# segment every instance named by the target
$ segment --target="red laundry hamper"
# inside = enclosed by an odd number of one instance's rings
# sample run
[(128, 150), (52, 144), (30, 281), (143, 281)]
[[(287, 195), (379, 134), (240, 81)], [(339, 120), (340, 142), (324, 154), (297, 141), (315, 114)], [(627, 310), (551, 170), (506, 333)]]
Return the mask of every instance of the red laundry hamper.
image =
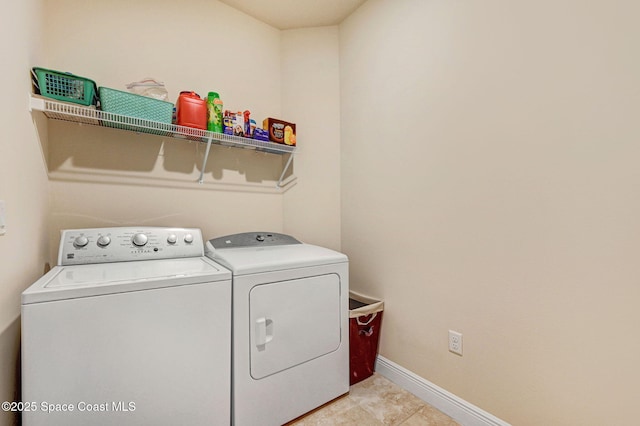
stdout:
[(350, 385), (353, 385), (371, 376), (374, 372), (379, 340), (384, 303), (378, 300), (370, 298), (354, 292), (350, 292), (349, 302), (350, 308), (349, 314), (350, 342)]

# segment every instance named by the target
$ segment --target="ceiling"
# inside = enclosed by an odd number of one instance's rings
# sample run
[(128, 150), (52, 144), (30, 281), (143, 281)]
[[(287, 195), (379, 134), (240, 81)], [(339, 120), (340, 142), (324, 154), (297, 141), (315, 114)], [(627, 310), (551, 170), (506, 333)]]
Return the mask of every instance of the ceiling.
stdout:
[(222, 2), (259, 20), (281, 30), (311, 27), (337, 25), (367, 0), (219, 0)]

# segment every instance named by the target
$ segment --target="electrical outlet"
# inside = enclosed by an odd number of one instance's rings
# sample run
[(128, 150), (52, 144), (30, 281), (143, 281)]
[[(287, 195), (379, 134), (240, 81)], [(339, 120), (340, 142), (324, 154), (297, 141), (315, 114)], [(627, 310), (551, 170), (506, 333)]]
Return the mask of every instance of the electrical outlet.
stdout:
[(0, 235), (4, 235), (6, 232), (6, 211), (5, 202), (2, 200), (0, 200)]
[(462, 356), (462, 343), (463, 345), (462, 339), (463, 337), (461, 333), (449, 329), (449, 351), (458, 355)]

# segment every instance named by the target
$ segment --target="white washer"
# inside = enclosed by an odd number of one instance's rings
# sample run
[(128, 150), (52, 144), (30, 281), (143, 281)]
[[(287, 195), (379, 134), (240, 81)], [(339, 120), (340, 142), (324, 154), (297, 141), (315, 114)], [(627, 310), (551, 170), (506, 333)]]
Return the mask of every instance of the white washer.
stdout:
[(25, 426), (46, 425), (224, 425), (230, 424), (231, 273), (205, 256), (203, 240), (199, 229), (134, 227), (68, 230), (62, 232), (57, 266), (22, 293), (22, 400), (26, 404), (22, 419)]
[(273, 233), (244, 233), (213, 239), (207, 242), (207, 255), (233, 272), (233, 345), (232, 416), (235, 425), (281, 425), (349, 391), (348, 260), (346, 255), (328, 249), (302, 243), (289, 236)]

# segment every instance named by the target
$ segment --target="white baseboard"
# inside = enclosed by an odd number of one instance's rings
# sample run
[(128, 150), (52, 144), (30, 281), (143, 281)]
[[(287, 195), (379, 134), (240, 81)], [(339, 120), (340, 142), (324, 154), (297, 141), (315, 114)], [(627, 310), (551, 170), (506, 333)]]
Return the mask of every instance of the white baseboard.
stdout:
[(510, 424), (490, 414), (408, 370), (389, 360), (379, 355), (377, 357), (375, 371), (401, 387), (452, 418), (463, 426), (510, 426)]

